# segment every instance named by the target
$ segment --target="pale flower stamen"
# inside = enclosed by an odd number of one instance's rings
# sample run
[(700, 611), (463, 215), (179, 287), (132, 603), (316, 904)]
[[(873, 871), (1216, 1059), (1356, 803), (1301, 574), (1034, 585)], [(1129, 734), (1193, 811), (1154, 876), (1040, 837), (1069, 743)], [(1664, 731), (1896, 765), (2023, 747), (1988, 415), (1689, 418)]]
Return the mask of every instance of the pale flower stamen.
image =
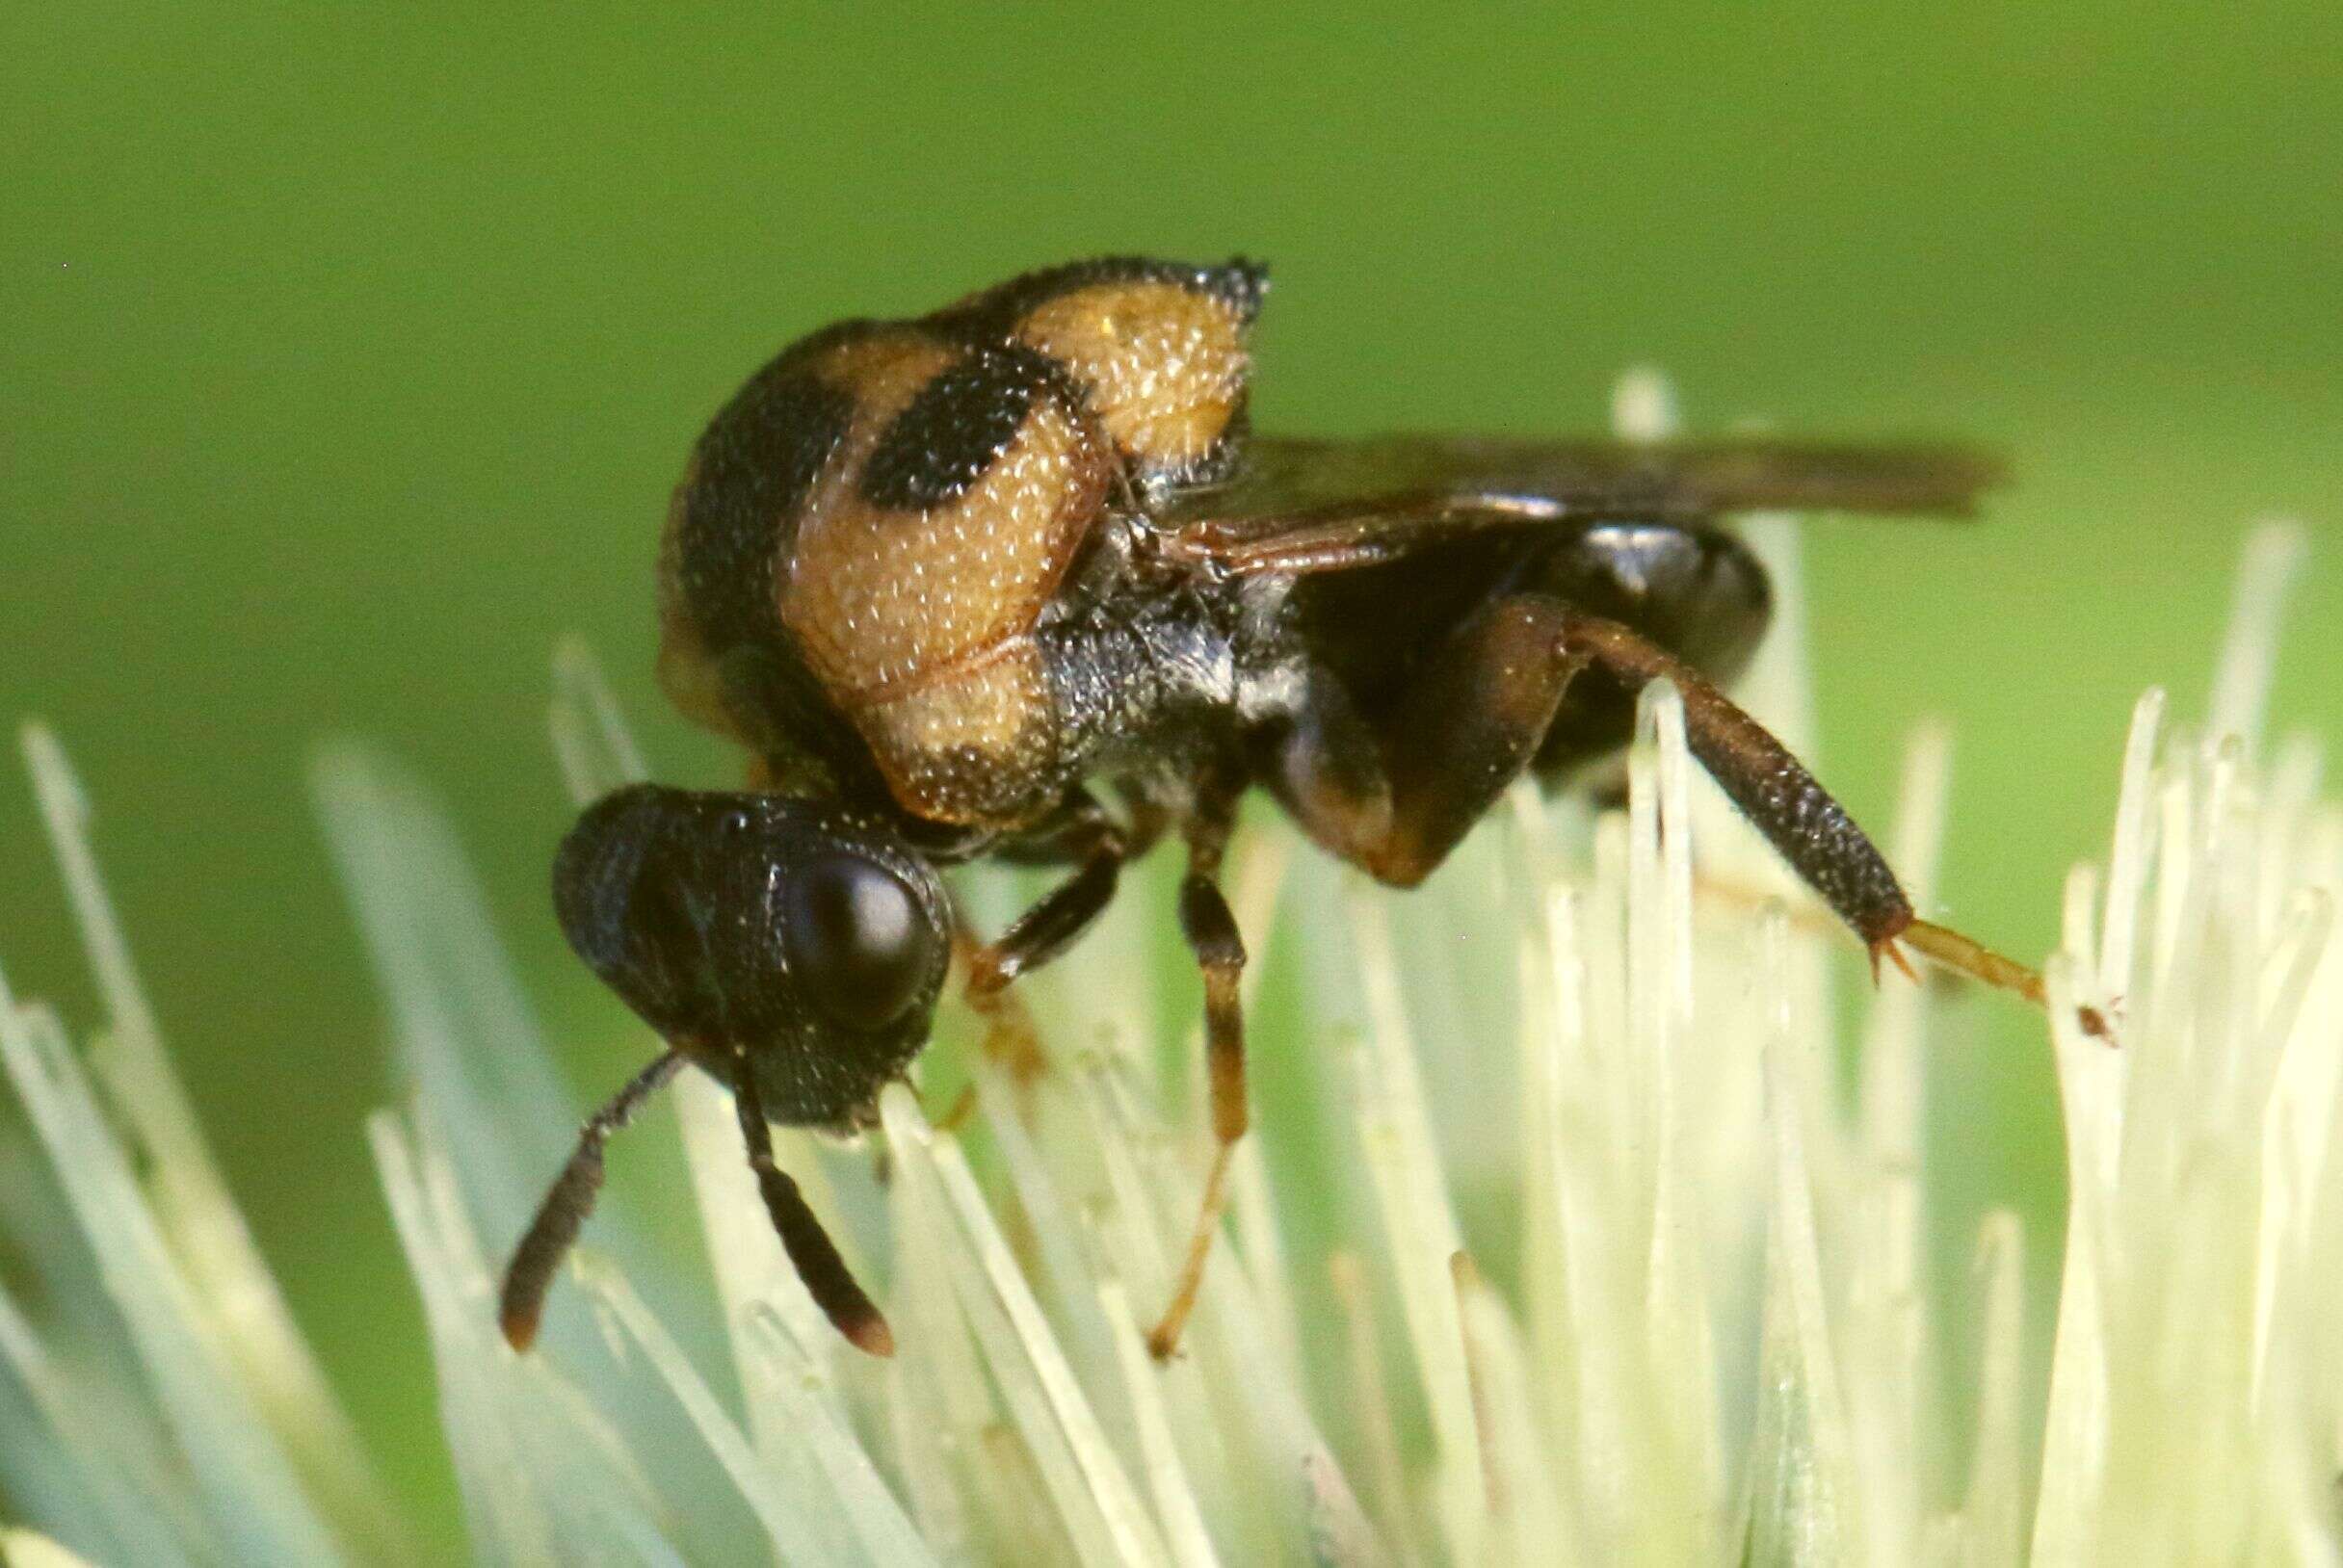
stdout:
[[(1240, 841), (1230, 888), (1252, 947), (1256, 1115), (1181, 1356), (1158, 1366), (1139, 1337), (1165, 1297), (1209, 1144), (1195, 1072), (1194, 982), (1163, 937), (1163, 878), (1143, 866), (1100, 932), (1021, 987), (1055, 1058), (1048, 1075), (1013, 1086), (979, 1059), (966, 1134), (930, 1127), (909, 1086), (882, 1098), (886, 1159), (783, 1131), (779, 1155), (888, 1312), (901, 1353), (881, 1365), (840, 1344), (773, 1240), (723, 1090), (687, 1073), (674, 1097), (690, 1193), (654, 1191), (628, 1152), (664, 1137), (660, 1111), (612, 1146), (613, 1192), (554, 1295), (540, 1351), (516, 1358), (495, 1329), (493, 1270), (563, 1154), (577, 1111), (436, 809), (392, 767), (345, 747), (318, 766), (318, 808), (383, 980), (404, 1099), (366, 1129), (426, 1320), (470, 1548), (482, 1561), (1329, 1563), (1877, 1562), (1948, 1564), (2342, 1560), (2343, 955), (2333, 938), (2343, 807), (2320, 798), (2314, 749), (2262, 744), (2283, 593), (2304, 538), (2281, 524), (2251, 540), (2207, 726), (2186, 731), (2144, 696), (2120, 762), (2109, 860), (2067, 878), (2042, 1014), (1957, 986), (1862, 988), (1853, 1091), (1841, 1086), (1833, 1014), (1861, 958), (1689, 763), (1675, 693), (1655, 687), (1640, 705), (1623, 814), (1522, 790), (1423, 892), (1402, 900), (1360, 884), (1264, 817)], [(107, 1027), (77, 1051), (51, 1010), (0, 990), (0, 1054), (33, 1137), (0, 1145), (36, 1239), (0, 1301), (0, 1495), (36, 1529), (0, 1532), (9, 1564), (408, 1561), (393, 1510), (292, 1322), (195, 1127), (99, 878), (80, 792), (54, 739), (35, 730), (27, 753), (106, 1004)], [(2014, 1212), (1944, 1229), (1977, 1149), (1960, 1066), (2044, 1019), (2071, 1189), (2063, 1260), (2044, 1279)], [(645, 774), (644, 761), (582, 647), (557, 657), (553, 749), (578, 799)], [(1890, 856), (1929, 913), (1952, 798), (1950, 736), (1923, 724), (1908, 755)], [(1802, 750), (1812, 738), (1792, 532), (1759, 521), (1786, 630), (1744, 693)], [(647, 1224), (698, 1225), (711, 1279), (644, 1241)], [(1639, 434), (1665, 433), (1672, 400), (1646, 379), (1619, 400)], [(614, 1079), (657, 1044), (617, 1025), (593, 1059)], [(969, 1050), (977, 1022), (950, 1008), (931, 1064)], [(980, 875), (965, 892), (980, 912), (1014, 904), (1013, 877)]]

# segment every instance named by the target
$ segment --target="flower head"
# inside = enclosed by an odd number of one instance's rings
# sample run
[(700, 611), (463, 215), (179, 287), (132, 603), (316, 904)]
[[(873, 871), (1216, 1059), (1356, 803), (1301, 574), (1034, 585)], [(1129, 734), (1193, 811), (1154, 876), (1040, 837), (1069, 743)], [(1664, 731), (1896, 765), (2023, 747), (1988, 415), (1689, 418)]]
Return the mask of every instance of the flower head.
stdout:
[[(2330, 1159), (2343, 1085), (2343, 969), (2330, 938), (2343, 831), (2307, 746), (2257, 747), (2275, 613), (2299, 539), (2282, 528), (2256, 536), (2209, 723), (2176, 731), (2152, 692), (2135, 716), (2109, 861), (2069, 879), (2063, 948), (2045, 971), (2073, 1193), (2062, 1278), (2027, 1281), (2017, 1218), (1995, 1213), (1973, 1239), (1975, 1270), (1941, 1279), (1927, 1267), (1931, 1200), (1964, 1152), (1922, 1137), (1927, 1054), (1958, 1048), (1979, 1008), (1893, 979), (1864, 999), (1855, 1093), (1839, 1092), (1830, 954), (1846, 946), (1689, 766), (1673, 693), (1646, 697), (1623, 813), (1521, 793), (1423, 894), (1388, 902), (1257, 821), (1238, 855), (1233, 902), (1259, 943), (1255, 1052), (1294, 1055), (1238, 1160), (1230, 1222), (1180, 1358), (1156, 1365), (1139, 1336), (1171, 1284), (1206, 1152), (1186, 987), (1145, 884), (1103, 929), (1028, 986), (1052, 1069), (1020, 1085), (967, 1051), (980, 1113), (966, 1133), (937, 1132), (907, 1086), (882, 1097), (884, 1161), (784, 1132), (782, 1156), (887, 1303), (901, 1353), (881, 1363), (845, 1347), (806, 1297), (769, 1230), (721, 1089), (688, 1074), (674, 1101), (711, 1278), (675, 1267), (617, 1206), (595, 1222), (537, 1354), (514, 1356), (497, 1332), (493, 1270), (561, 1157), (575, 1112), (474, 897), (453, 838), (413, 785), (357, 750), (320, 763), (320, 810), (385, 982), (408, 1098), (368, 1131), (426, 1314), (470, 1542), (483, 1561), (1896, 1562), (2334, 1560), (2343, 1404), (2343, 1160)], [(403, 1560), (397, 1522), (238, 1218), (171, 1072), (90, 854), (78, 787), (53, 740), (34, 730), (26, 749), (108, 1003), (107, 1027), (77, 1052), (52, 1011), (0, 991), (0, 1052), (43, 1156), (10, 1167), (10, 1211), (60, 1207), (0, 1305), (0, 1496), (46, 1536), (8, 1535), (9, 1560), (168, 1562)], [(557, 750), (581, 797), (643, 771), (589, 666), (573, 649), (557, 668)], [(1913, 742), (1890, 852), (1926, 906), (1947, 784), (1946, 738), (1925, 728)], [(1755, 675), (1752, 703), (1799, 739), (1805, 709), (1794, 634)], [(1019, 891), (1006, 875), (966, 890), (988, 917)], [(2026, 1298), (2056, 1288), (2054, 1333), (2030, 1333)], [(1791, 536), (1757, 525), (1780, 570)]]

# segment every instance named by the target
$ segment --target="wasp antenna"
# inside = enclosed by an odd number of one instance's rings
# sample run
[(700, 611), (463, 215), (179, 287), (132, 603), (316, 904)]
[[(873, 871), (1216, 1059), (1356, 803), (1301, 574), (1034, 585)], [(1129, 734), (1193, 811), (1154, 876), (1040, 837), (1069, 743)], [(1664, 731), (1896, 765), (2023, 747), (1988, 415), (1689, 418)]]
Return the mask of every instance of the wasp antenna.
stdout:
[(772, 1221), (789, 1258), (810, 1295), (835, 1327), (851, 1343), (868, 1354), (888, 1358), (896, 1346), (888, 1323), (856, 1279), (793, 1179), (775, 1163), (768, 1120), (752, 1080), (744, 1063), (735, 1089), (736, 1108), (750, 1162)]
[(604, 1176), (603, 1145), (611, 1133), (625, 1126), (646, 1099), (670, 1081), (683, 1061), (681, 1055), (671, 1050), (646, 1067), (585, 1123), (575, 1150), (545, 1197), (509, 1265), (501, 1291), (499, 1321), (506, 1340), (517, 1351), (528, 1351), (538, 1336), (545, 1301), (555, 1270), (573, 1244), (597, 1197)]

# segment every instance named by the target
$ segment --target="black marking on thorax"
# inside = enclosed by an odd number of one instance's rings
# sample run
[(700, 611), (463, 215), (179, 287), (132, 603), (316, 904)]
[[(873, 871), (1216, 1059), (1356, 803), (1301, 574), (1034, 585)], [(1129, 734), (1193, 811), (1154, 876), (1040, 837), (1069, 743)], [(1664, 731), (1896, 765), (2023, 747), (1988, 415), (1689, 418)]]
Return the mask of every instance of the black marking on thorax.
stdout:
[(717, 652), (746, 642), (770, 643), (780, 635), (776, 610), (776, 570), (788, 552), (798, 515), (814, 482), (847, 434), (856, 403), (851, 394), (778, 361), (755, 378), (721, 411), (701, 440), (688, 489), (682, 498), (676, 564), (681, 591), (706, 646)]
[(857, 483), (862, 500), (882, 509), (922, 512), (952, 501), (979, 482), (1017, 437), (1038, 396), (1065, 389), (1066, 373), (1050, 357), (1015, 344), (980, 346), (931, 379), (892, 419), (867, 457)]
[(1058, 298), (1095, 284), (1162, 283), (1194, 290), (1227, 302), (1247, 327), (1255, 319), (1268, 287), (1268, 267), (1240, 257), (1220, 265), (1198, 266), (1132, 255), (1117, 255), (1093, 258), (1032, 271), (984, 291), (932, 315), (929, 320), (941, 329), (990, 338), (1006, 335), (1037, 308)]

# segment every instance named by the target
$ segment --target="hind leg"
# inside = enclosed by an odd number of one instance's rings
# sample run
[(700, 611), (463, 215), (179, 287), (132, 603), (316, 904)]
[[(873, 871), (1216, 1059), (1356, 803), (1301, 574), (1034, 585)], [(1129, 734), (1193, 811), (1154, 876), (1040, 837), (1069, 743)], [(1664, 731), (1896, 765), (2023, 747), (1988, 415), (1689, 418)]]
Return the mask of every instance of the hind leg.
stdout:
[[(1626, 627), (1718, 687), (1727, 686), (1749, 666), (1770, 623), (1773, 597), (1761, 563), (1735, 536), (1709, 526), (1615, 522), (1587, 529), (1531, 559), (1514, 577), (1514, 589), (1550, 594), (1584, 614)], [(1605, 668), (1593, 667), (1571, 685), (1540, 746), (1533, 767), (1540, 777), (1554, 784), (1580, 774), (1587, 765), (1615, 757), (1631, 739), (1640, 684), (1621, 680)], [(1623, 776), (1610, 781), (1612, 789), (1623, 789)]]
[(1258, 772), (1313, 840), (1393, 885), (1412, 885), (1431, 873), (1525, 767), (1550, 782), (1616, 751), (1631, 738), (1636, 699), (1649, 680), (1666, 677), (1680, 691), (1689, 748), (1769, 842), (1865, 943), (1873, 957), (1902, 961), (1899, 939), (1951, 968), (2041, 1004), (2040, 977), (1957, 932), (1919, 920), (1878, 849), (1797, 758), (1717, 689), (1747, 666), (1771, 615), (1771, 592), (1756, 558), (1730, 534), (1698, 524), (1619, 523), (1589, 527), (1524, 560), (1371, 722), (1328, 675), (1316, 680), (1299, 719), (1278, 736)]
[[(1876, 847), (1795, 757), (1691, 665), (1637, 631), (1542, 592), (1519, 592), (1492, 601), (1465, 621), (1373, 730), (1354, 717), (1338, 726), (1296, 727), (1280, 763), (1281, 794), (1306, 829), (1384, 882), (1410, 887), (1428, 875), (1546, 745), (1576, 681), (1598, 679), (1628, 694), (1662, 677), (1675, 685), (1682, 698), (1689, 747), (1743, 812), (1877, 956), (1886, 954), (1914, 918), (1909, 902)], [(1369, 749), (1380, 761), (1379, 787), (1361, 787)]]

